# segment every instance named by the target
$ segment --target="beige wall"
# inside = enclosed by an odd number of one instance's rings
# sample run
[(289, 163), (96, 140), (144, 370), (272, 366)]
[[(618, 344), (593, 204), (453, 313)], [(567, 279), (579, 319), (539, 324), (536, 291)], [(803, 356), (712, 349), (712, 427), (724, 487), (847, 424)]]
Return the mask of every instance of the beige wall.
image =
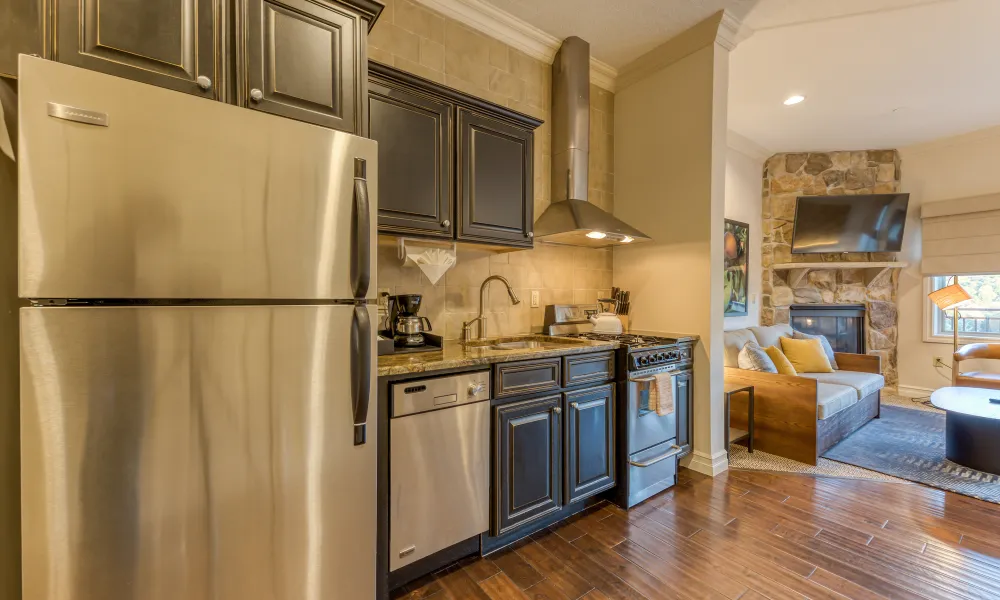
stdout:
[[(661, 56), (682, 55), (666, 64), (640, 58), (641, 63), (658, 65), (644, 70), (642, 76), (615, 94), (615, 132), (616, 216), (643, 229), (654, 241), (614, 249), (614, 284), (632, 291), (632, 319), (636, 329), (699, 334), (695, 355), (694, 410), (695, 440), (691, 468), (713, 474), (727, 468), (723, 437), (722, 358), (722, 241), (725, 200), (726, 103), (728, 79), (728, 52), (715, 42), (718, 20), (704, 40), (675, 53), (670, 41), (660, 49)], [(678, 39), (691, 42), (683, 33)]]
[[(547, 121), (535, 133), (534, 156), (534, 197), (536, 218), (550, 204), (551, 140), (550, 114), (551, 94), (551, 66), (409, 0), (390, 0), (370, 36), (369, 49), (370, 58), (531, 115)], [(464, 246), (459, 251), (459, 264), (434, 286), (414, 267), (401, 266), (391, 239), (379, 240), (378, 287), (392, 293), (424, 293), (424, 314), (431, 319), (435, 332), (451, 339), (461, 336), (461, 322), (477, 315), (479, 305), (478, 286), (491, 273), (507, 276), (524, 302), (512, 308), (500, 286), (491, 285), (494, 301), (490, 306), (490, 333), (523, 333), (541, 328), (544, 304), (593, 301), (611, 292), (611, 251), (547, 246), (539, 243), (534, 250), (498, 254), (486, 247)], [(591, 85), (590, 201), (607, 210), (614, 209), (613, 140), (614, 94)], [(540, 308), (529, 309), (531, 289), (540, 291)]]
[[(726, 152), (725, 207), (725, 218), (747, 223), (750, 227), (749, 257), (748, 316), (724, 317), (724, 329), (731, 330), (760, 325), (760, 313), (761, 279), (760, 275), (762, 230), (761, 217), (762, 198), (761, 191), (761, 173), (765, 157), (758, 153), (737, 148), (730, 144)], [(736, 134), (729, 132), (729, 137), (733, 138)], [(744, 142), (741, 146), (749, 145)]]
[[(900, 391), (909, 395), (921, 395), (950, 383), (950, 370), (933, 366), (933, 357), (942, 357), (950, 366), (951, 343), (927, 343), (923, 341), (925, 296), (920, 268), (921, 246), (920, 206), (924, 203), (1000, 192), (1000, 170), (996, 165), (1000, 152), (1000, 126), (969, 134), (899, 149), (902, 160), (902, 190), (911, 194), (903, 248), (900, 258), (911, 265), (902, 271), (899, 278), (899, 339), (898, 354)], [(1000, 372), (1000, 366), (994, 361), (975, 361), (964, 364), (964, 370), (983, 370)]]

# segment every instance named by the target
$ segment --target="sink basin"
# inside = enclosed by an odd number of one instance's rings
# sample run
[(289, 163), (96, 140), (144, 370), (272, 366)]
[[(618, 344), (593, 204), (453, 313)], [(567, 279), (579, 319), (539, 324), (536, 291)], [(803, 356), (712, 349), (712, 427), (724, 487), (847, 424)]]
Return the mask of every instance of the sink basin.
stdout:
[(488, 346), (489, 348), (501, 350), (530, 349), (533, 348), (554, 348), (566, 345), (564, 344), (552, 343), (551, 342), (533, 341), (516, 341), (499, 343)]
[(553, 338), (537, 339), (529, 339), (493, 338), (495, 339), (477, 340), (470, 341), (463, 344), (467, 347), (474, 348), (483, 348), (495, 350), (549, 349), (562, 348), (580, 343), (578, 341)]

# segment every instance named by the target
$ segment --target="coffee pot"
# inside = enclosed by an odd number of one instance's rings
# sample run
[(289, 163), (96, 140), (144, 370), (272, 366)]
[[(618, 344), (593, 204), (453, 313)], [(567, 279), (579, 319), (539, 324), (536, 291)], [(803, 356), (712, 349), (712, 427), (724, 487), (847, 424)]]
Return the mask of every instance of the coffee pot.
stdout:
[(422, 301), (422, 296), (418, 294), (404, 294), (400, 295), (390, 296), (388, 300), (389, 308), (388, 328), (393, 337), (395, 345), (401, 347), (410, 347), (421, 346), (425, 344), (423, 333), (432, 331), (432, 326), (428, 318), (417, 315)]

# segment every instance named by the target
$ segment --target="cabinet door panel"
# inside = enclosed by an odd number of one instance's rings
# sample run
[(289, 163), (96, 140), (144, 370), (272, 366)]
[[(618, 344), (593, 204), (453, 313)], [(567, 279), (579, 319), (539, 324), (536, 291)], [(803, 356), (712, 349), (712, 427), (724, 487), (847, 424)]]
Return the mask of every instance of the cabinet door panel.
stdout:
[(449, 238), (453, 236), (452, 118), (453, 106), (449, 103), (433, 99), (397, 86), (371, 81), (369, 85), (369, 137), (379, 142), (380, 189), (378, 225), (382, 233), (415, 233), (420, 235)]
[(568, 412), (566, 422), (565, 444), (566, 448), (566, 504), (577, 501), (612, 487), (615, 483), (614, 459), (615, 455), (614, 430), (614, 390), (611, 384), (566, 394)]
[(245, 75), (248, 105), (252, 108), (352, 133), (359, 132), (358, 108), (362, 90), (366, 88), (356, 44), (365, 43), (365, 30), (358, 16), (339, 10), (334, 5), (308, 0), (247, 0), (247, 45)]
[(459, 223), (458, 240), (500, 242), (512, 245), (532, 246), (531, 231), (534, 216), (533, 207), (532, 132), (465, 109), (459, 109)]
[(561, 505), (561, 395), (554, 395), (501, 406), (495, 409), (494, 430), (495, 449), (494, 482), (494, 517), (491, 531), (493, 535), (498, 535), (559, 509)]
[[(104, 0), (71, 0), (59, 2), (56, 59), (61, 62), (155, 85), (210, 98), (218, 98), (225, 85), (218, 74), (221, 70), (221, 37), (215, 34), (222, 29), (212, 0)], [(207, 87), (198, 86), (198, 77), (207, 77)]]
[(18, 54), (36, 54), (42, 56), (46, 55), (43, 30), (43, 0), (10, 0), (0, 4), (0, 76), (17, 77)]

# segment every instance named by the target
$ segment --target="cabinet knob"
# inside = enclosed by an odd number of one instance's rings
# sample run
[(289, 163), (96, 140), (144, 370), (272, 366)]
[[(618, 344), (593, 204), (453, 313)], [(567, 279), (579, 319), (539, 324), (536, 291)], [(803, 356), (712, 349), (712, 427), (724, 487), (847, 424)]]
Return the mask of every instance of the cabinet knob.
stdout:
[(197, 77), (196, 83), (201, 90), (207, 91), (212, 88), (212, 82), (210, 78), (206, 76), (202, 75)]
[(449, 219), (448, 221), (447, 219), (443, 221), (442, 220), (441, 225), (444, 227), (450, 227), (451, 223)]
[(579, 410), (579, 404), (576, 402), (571, 402), (570, 405), (570, 407), (576, 410)]
[(260, 89), (254, 88), (250, 90), (250, 98), (254, 103), (262, 101), (263, 97), (263, 93)]
[(533, 238), (533, 232), (527, 232), (526, 234), (525, 232), (525, 237), (529, 238)]
[(468, 397), (475, 397), (483, 391), (485, 387), (483, 383), (478, 382), (476, 383), (470, 383), (468, 390)]
[(553, 407), (552, 409), (553, 413), (557, 414), (561, 414), (561, 408), (559, 407)]

